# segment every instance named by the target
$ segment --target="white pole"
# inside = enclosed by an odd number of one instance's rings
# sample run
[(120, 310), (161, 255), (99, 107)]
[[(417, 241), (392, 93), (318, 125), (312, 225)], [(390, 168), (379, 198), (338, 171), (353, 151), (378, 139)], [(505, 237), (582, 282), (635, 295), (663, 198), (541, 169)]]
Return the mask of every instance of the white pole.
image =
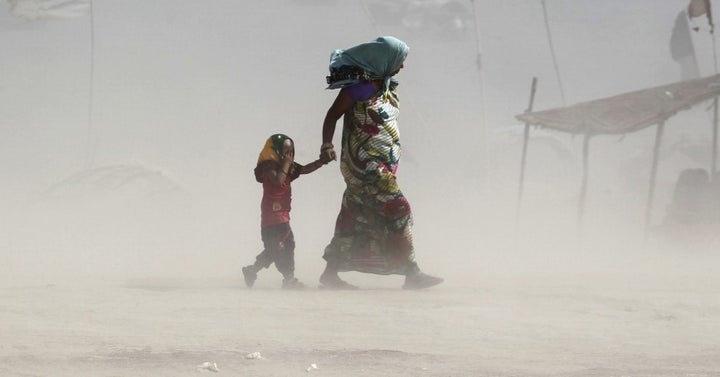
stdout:
[(546, 8), (545, 0), (541, 0), (542, 5), (545, 24), (546, 32), (551, 53), (554, 67), (559, 87), (561, 97), (564, 107), (566, 104), (565, 95), (563, 85), (561, 78), (553, 41), (550, 29), (547, 11)]
[(90, 22), (90, 68), (89, 77), (88, 100), (87, 125), (86, 140), (86, 145), (85, 168), (88, 169), (94, 165), (97, 134), (93, 124), (94, 102), (94, 71), (95, 49), (94, 22), (94, 1), (90, 0), (89, 4)]
[(476, 63), (478, 71), (480, 96), (480, 109), (481, 113), (480, 136), (480, 145), (483, 155), (483, 159), (481, 169), (482, 182), (486, 182), (487, 171), (486, 171), (489, 165), (488, 161), (487, 140), (487, 111), (485, 89), (485, 85), (484, 72), (482, 58), (482, 48), (480, 31), (475, 0), (470, 0), (473, 12), (473, 23), (475, 31), (476, 48), (477, 54), (476, 59)]
[(665, 123), (665, 121), (662, 121), (657, 125), (655, 141), (653, 152), (653, 159), (652, 163), (648, 193), (646, 204), (645, 219), (645, 229), (646, 237), (652, 220), (652, 209), (654, 198), (657, 174), (660, 149)]

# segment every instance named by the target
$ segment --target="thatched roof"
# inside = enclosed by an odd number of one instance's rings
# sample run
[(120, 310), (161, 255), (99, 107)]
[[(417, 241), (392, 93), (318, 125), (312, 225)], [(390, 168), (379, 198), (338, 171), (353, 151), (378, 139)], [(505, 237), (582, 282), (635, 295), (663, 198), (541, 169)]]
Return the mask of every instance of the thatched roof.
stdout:
[(681, 110), (688, 109), (694, 105), (720, 95), (720, 74), (708, 77), (680, 82), (627, 93), (577, 104), (571, 106), (527, 113), (516, 115), (517, 119), (525, 123), (570, 133), (613, 134), (619, 134), (633, 132), (652, 125), (657, 124), (671, 117)]

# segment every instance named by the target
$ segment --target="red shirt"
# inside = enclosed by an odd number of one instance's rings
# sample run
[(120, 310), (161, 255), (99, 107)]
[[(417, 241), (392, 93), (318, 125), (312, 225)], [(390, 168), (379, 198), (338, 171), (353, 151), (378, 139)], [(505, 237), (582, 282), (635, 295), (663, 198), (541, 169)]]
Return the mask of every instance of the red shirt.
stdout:
[(263, 184), (263, 195), (261, 203), (261, 227), (266, 227), (272, 225), (290, 222), (291, 198), (292, 193), (291, 186), (291, 182), (299, 177), (300, 165), (293, 163), (293, 167), (290, 174), (286, 176), (285, 181), (280, 185), (274, 184), (268, 176), (268, 172), (271, 170), (279, 171), (280, 165), (274, 162), (273, 163), (261, 164), (256, 168), (256, 175)]

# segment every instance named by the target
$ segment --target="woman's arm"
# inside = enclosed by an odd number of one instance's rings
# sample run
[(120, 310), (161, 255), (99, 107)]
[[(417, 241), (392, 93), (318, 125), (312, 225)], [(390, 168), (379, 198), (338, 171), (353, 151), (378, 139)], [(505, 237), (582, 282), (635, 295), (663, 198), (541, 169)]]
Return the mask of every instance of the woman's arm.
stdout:
[(337, 122), (347, 111), (351, 109), (355, 101), (348, 95), (344, 89), (341, 89), (332, 105), (327, 112), (323, 123), (322, 136), (321, 156), (325, 155), (328, 160), (336, 160), (336, 154), (332, 144)]

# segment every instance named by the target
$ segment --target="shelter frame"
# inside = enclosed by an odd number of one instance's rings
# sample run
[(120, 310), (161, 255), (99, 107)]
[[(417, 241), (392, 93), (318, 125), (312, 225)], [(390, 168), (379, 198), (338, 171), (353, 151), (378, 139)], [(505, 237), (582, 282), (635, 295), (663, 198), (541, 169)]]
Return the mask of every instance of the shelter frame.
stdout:
[(583, 168), (577, 212), (577, 222), (582, 224), (588, 187), (590, 139), (594, 136), (635, 132), (650, 126), (657, 126), (656, 131), (645, 212), (645, 229), (648, 229), (652, 220), (652, 212), (658, 168), (659, 155), (666, 121), (681, 111), (713, 98), (712, 151), (710, 170), (712, 179), (720, 179), (717, 174), (718, 126), (718, 96), (720, 96), (720, 75), (678, 82), (581, 103), (565, 107), (533, 112), (532, 105), (535, 96), (536, 78), (533, 78), (530, 107), (523, 113), (515, 117), (524, 123), (525, 129), (523, 141), (518, 192), (518, 217), (522, 199), (528, 146), (530, 126), (537, 126), (567, 133), (584, 135), (583, 144)]

